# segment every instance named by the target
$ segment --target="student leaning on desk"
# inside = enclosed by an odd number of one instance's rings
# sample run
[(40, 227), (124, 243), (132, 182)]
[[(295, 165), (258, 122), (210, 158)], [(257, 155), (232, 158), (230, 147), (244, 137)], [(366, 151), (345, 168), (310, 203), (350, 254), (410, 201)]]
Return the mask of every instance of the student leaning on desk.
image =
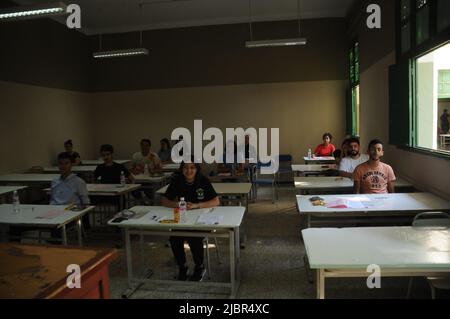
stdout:
[(368, 150), (369, 154), (369, 160), (366, 162), (357, 166), (353, 174), (354, 184), (354, 192), (357, 194), (378, 194), (393, 193), (395, 192), (394, 185), (396, 178), (393, 170), (391, 166), (380, 161), (384, 153), (382, 140), (372, 140), (369, 144)]
[[(194, 162), (193, 156), (190, 163), (182, 162), (180, 166), (180, 173), (172, 181), (167, 189), (162, 201), (162, 205), (167, 207), (174, 208), (178, 208), (180, 198), (184, 197), (188, 210), (203, 208), (217, 207), (220, 203), (218, 196), (208, 178), (202, 175), (200, 165)], [(170, 237), (171, 248), (179, 268), (178, 280), (187, 280), (187, 276), (188, 268), (186, 264), (186, 255), (184, 249), (184, 242), (187, 241), (190, 247), (194, 260), (195, 268), (190, 280), (199, 281), (203, 278), (205, 271), (203, 262), (204, 258), (203, 245), (203, 238), (195, 237)]]

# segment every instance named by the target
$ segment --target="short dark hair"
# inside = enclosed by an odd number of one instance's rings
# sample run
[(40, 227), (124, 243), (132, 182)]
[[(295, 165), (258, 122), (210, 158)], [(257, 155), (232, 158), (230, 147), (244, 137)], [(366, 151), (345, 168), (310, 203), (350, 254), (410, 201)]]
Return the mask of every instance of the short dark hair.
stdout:
[(368, 147), (369, 151), (371, 147), (377, 144), (379, 144), (383, 145), (383, 142), (379, 139), (375, 139), (371, 141), (370, 142)]
[(101, 152), (109, 152), (113, 153), (114, 151), (114, 149), (112, 145), (108, 144), (103, 144), (102, 146), (101, 144), (100, 151)]
[(151, 143), (150, 139), (143, 138), (143, 140), (142, 138), (140, 144), (142, 145), (144, 143), (148, 143), (151, 147)]
[(71, 139), (70, 139), (64, 142), (65, 147), (67, 145), (73, 146), (73, 143)]
[(351, 137), (353, 138), (350, 138), (346, 140), (349, 145), (352, 143), (358, 143), (356, 144), (360, 145), (360, 141), (359, 138), (355, 137)]
[(61, 152), (63, 153), (59, 153), (57, 158), (58, 160), (58, 161), (66, 159), (69, 159), (71, 163), (72, 161), (73, 163), (73, 156), (68, 152)]
[(322, 137), (322, 139), (326, 139), (324, 138), (329, 137), (331, 141), (332, 139), (332, 134), (330, 133), (324, 133)]

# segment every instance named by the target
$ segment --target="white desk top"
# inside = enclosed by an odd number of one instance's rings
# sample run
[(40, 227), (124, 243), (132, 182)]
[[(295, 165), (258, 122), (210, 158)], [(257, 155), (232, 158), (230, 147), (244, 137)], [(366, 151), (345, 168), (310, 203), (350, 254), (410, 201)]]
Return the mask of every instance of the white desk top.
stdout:
[[(321, 189), (331, 189), (329, 190), (338, 189), (353, 189), (353, 182), (351, 179), (347, 178), (332, 176), (327, 177), (295, 177), (294, 179), (295, 187), (300, 190)], [(413, 187), (413, 185), (401, 178), (399, 178), (394, 182), (394, 186), (400, 188)]]
[[(183, 224), (172, 224), (158, 223), (152, 219), (154, 216), (159, 217), (166, 216), (170, 219), (173, 219), (174, 215), (174, 209), (160, 206), (135, 206), (128, 210), (138, 213), (136, 217), (119, 223), (113, 223), (109, 220), (108, 224), (126, 228), (168, 229), (184, 229), (188, 230), (217, 229), (227, 229), (239, 227), (245, 212), (245, 207), (220, 206), (209, 209), (203, 209), (189, 210), (187, 213), (187, 222)], [(219, 224), (212, 225), (198, 224), (196, 222), (199, 216), (204, 215), (223, 217)]]
[(310, 265), (312, 269), (366, 269), (367, 265), (375, 264), (386, 269), (446, 269), (450, 272), (450, 229), (417, 227), (365, 227), (361, 228), (311, 228), (302, 230), (304, 242)]
[[(20, 211), (18, 214), (13, 211), (13, 205), (9, 204), (4, 204), (0, 206), (0, 224), (18, 225), (39, 226), (61, 227), (61, 226), (70, 222), (85, 214), (94, 208), (94, 206), (90, 206), (81, 211), (64, 210), (68, 206), (62, 205), (19, 205)], [(42, 215), (48, 214), (53, 215), (46, 218), (37, 218)]]
[(306, 165), (303, 164), (299, 165), (291, 165), (292, 169), (292, 171), (305, 172), (322, 172), (328, 170), (334, 170), (336, 169), (336, 165), (332, 164), (327, 164), (319, 165), (321, 164), (316, 164)]
[[(104, 163), (105, 162), (101, 159), (91, 160), (87, 160), (83, 159), (81, 163), (82, 166), (96, 166)], [(130, 163), (132, 161), (130, 160), (115, 160), (113, 161), (119, 164), (126, 165)]]
[(333, 195), (318, 195), (327, 203), (332, 203), (339, 199), (343, 199), (352, 201), (363, 204), (364, 208), (328, 208), (324, 206), (313, 206), (309, 199), (314, 195), (297, 195), (297, 203), (300, 213), (315, 214), (339, 213), (350, 212), (404, 212), (443, 211), (450, 211), (450, 202), (447, 201), (430, 193), (396, 193), (392, 194), (387, 194)]
[(159, 183), (163, 181), (172, 175), (172, 173), (170, 172), (164, 172), (162, 176), (151, 176), (142, 174), (134, 175), (135, 181), (138, 183), (144, 184), (147, 183)]
[[(95, 170), (97, 166), (72, 166), (72, 172), (75, 173), (93, 173)], [(59, 167), (55, 166), (53, 167), (46, 167), (44, 168), (44, 172), (49, 173), (58, 173), (60, 172)]]
[(310, 157), (306, 156), (304, 157), (304, 161), (310, 162), (321, 161), (335, 161), (335, 157), (331, 156), (327, 157), (319, 157), (317, 156), (309, 158)]
[(302, 190), (315, 189), (329, 189), (350, 188), (354, 187), (352, 179), (340, 177), (332, 176), (330, 177), (295, 177), (294, 180), (295, 187)]
[[(124, 187), (120, 184), (87, 184), (88, 195), (95, 196), (117, 196), (125, 194), (131, 192), (140, 188), (142, 186), (139, 184), (126, 184)], [(48, 188), (44, 190), (49, 194), (52, 189)]]
[(28, 182), (49, 183), (55, 179), (60, 177), (60, 175), (58, 174), (9, 174), (5, 175), (1, 175), (0, 178), (0, 182), (21, 182), (25, 183)]
[[(243, 195), (248, 194), (251, 190), (252, 184), (250, 183), (212, 183), (212, 185), (214, 189), (218, 195), (232, 195), (234, 194), (239, 195)], [(168, 187), (168, 184), (157, 191), (156, 193), (162, 195), (160, 194), (165, 194), (166, 191)]]
[(3, 195), (17, 191), (27, 188), (27, 186), (0, 186), (0, 195)]

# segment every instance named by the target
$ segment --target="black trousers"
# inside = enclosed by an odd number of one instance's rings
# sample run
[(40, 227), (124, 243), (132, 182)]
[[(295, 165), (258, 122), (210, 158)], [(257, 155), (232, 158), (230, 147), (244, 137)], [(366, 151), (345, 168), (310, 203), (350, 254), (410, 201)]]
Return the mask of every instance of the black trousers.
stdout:
[(199, 267), (203, 265), (204, 256), (203, 245), (203, 238), (199, 237), (170, 237), (170, 242), (172, 251), (176, 260), (178, 266), (182, 266), (186, 264), (186, 256), (184, 248), (184, 242), (187, 241), (193, 256), (193, 259), (196, 266)]

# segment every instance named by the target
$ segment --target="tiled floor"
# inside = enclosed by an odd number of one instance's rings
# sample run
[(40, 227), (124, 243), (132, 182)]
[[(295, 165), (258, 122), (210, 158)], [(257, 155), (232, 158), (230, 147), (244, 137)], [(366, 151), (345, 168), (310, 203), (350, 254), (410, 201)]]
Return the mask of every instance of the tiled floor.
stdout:
[[(245, 218), (248, 237), (246, 248), (241, 251), (241, 284), (236, 298), (315, 298), (315, 285), (308, 283), (303, 262), (304, 249), (300, 235), (301, 219), (296, 211), (294, 199), (295, 192), (293, 188), (283, 187), (280, 191), (280, 200), (275, 204), (271, 203), (269, 189), (263, 189), (260, 193), (258, 202), (250, 205), (249, 211)], [(381, 289), (368, 289), (365, 283), (365, 278), (357, 279), (327, 279), (327, 298), (405, 298), (409, 278), (382, 278)], [(153, 269), (155, 278), (166, 279), (174, 278), (176, 270), (170, 248), (166, 246), (168, 238), (156, 238), (146, 237), (145, 254), (146, 269)], [(207, 291), (200, 293), (198, 288), (190, 291), (179, 286), (154, 286), (144, 285), (131, 296), (135, 298), (223, 298), (228, 296)], [(123, 249), (119, 249), (119, 258), (111, 264), (110, 273), (112, 298), (120, 298), (127, 287), (126, 259)], [(224, 240), (218, 240), (223, 264), (218, 263), (214, 247), (210, 248), (211, 254), (212, 278), (216, 281), (225, 281), (228, 277), (228, 243)], [(90, 236), (90, 245), (115, 247), (121, 237), (117, 234), (94, 234)], [(414, 282), (412, 298), (430, 298), (430, 290), (424, 278), (417, 278)], [(134, 262), (139, 263), (137, 241), (134, 246), (135, 255)], [(441, 292), (440, 297), (449, 298), (450, 294)], [(188, 261), (193, 261), (188, 252)]]

